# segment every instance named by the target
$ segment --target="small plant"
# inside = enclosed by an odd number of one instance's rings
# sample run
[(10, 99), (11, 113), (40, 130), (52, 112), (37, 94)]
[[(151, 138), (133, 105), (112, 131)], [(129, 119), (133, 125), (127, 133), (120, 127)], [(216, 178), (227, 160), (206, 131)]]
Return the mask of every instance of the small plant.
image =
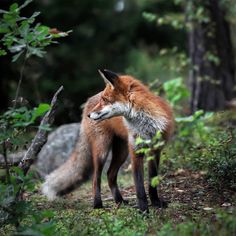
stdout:
[(163, 86), (164, 91), (168, 101), (170, 102), (172, 106), (178, 109), (180, 109), (179, 103), (188, 98), (189, 98), (189, 92), (186, 86), (184, 85), (183, 80), (182, 78), (178, 78), (171, 80), (164, 83)]
[[(30, 125), (35, 124), (36, 119), (42, 116), (51, 107), (47, 104), (40, 104), (38, 107), (31, 110), (25, 107), (16, 108), (14, 109), (12, 108), (0, 116), (0, 129), (1, 133), (0, 138), (0, 144), (2, 145), (3, 153), (5, 160), (5, 168), (6, 174), (0, 177), (4, 179), (0, 183), (0, 223), (10, 223), (15, 225), (18, 227), (19, 222), (21, 221), (25, 214), (30, 214), (30, 207), (28, 201), (27, 203), (21, 199), (21, 193), (26, 190), (31, 192), (34, 188), (34, 184), (31, 174), (25, 176), (22, 170), (18, 167), (11, 166), (9, 162), (7, 157), (10, 150), (14, 147), (24, 145), (25, 139), (22, 140), (22, 136)], [(48, 127), (40, 127), (44, 128), (48, 129)]]
[(219, 134), (214, 145), (210, 145), (208, 148), (209, 152), (211, 155), (207, 162), (207, 166), (208, 172), (207, 174), (208, 182), (217, 189), (229, 189), (236, 190), (236, 152), (235, 143), (236, 139), (235, 136), (236, 134), (229, 131)]
[[(13, 145), (17, 145), (20, 140), (16, 137), (23, 133), (27, 127), (35, 123), (36, 119), (40, 117), (46, 113), (49, 109), (51, 107), (47, 104), (40, 104), (39, 106), (31, 110), (24, 106), (23, 106), (19, 108), (11, 108), (3, 114), (0, 117), (0, 143), (2, 143), (7, 140), (12, 142)], [(48, 128), (46, 127), (40, 127), (43, 128)]]
[(8, 11), (4, 10), (0, 10), (0, 14), (2, 14), (2, 18), (0, 20), (0, 32), (3, 36), (0, 42), (2, 42), (4, 47), (0, 48), (0, 55), (6, 55), (8, 51), (14, 55), (12, 59), (13, 63), (14, 62), (19, 59), (20, 56), (25, 54), (25, 59), (28, 59), (30, 56), (35, 55), (42, 58), (45, 53), (45, 47), (52, 44), (52, 43), (56, 43), (55, 39), (67, 36), (69, 32), (60, 32), (56, 29), (52, 29), (40, 23), (35, 24), (36, 17), (41, 13), (39, 12), (35, 12), (29, 17), (22, 17), (20, 14), (22, 9), (32, 2), (34, 0), (26, 0), (23, 5), (19, 6), (17, 3), (13, 3), (10, 7)]
[(5, 56), (9, 51), (12, 55), (12, 62), (16, 61), (23, 56), (23, 63), (20, 71), (20, 75), (17, 87), (16, 92), (14, 103), (14, 109), (18, 100), (20, 88), (22, 82), (26, 61), (32, 56), (43, 57), (45, 54), (45, 48), (54, 43), (58, 43), (54, 40), (66, 36), (72, 31), (64, 32), (59, 32), (56, 28), (50, 29), (51, 28), (40, 23), (35, 23), (36, 18), (41, 12), (35, 12), (29, 17), (21, 16), (21, 10), (34, 0), (26, 0), (23, 4), (19, 6), (18, 3), (13, 3), (10, 7), (8, 11), (0, 9), (0, 34), (3, 35), (0, 41), (4, 46), (0, 46), (0, 56)]
[[(158, 131), (155, 136), (151, 139), (149, 140), (145, 140), (140, 137), (137, 137), (135, 142), (136, 148), (137, 149), (136, 152), (137, 155), (141, 154), (145, 159), (147, 161), (149, 161), (154, 160), (156, 153), (160, 151), (164, 146), (165, 145), (165, 141), (163, 140), (162, 135), (160, 131)], [(152, 178), (151, 183), (152, 186), (155, 187), (159, 184), (162, 178), (161, 176), (156, 176)]]

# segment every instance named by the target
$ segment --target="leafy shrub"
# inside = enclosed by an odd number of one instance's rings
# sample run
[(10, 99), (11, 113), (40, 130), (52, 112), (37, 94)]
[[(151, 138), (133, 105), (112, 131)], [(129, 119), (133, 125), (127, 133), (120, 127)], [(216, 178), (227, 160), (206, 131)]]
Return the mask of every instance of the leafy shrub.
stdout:
[(231, 189), (236, 190), (236, 149), (235, 145), (236, 141), (236, 136), (235, 138), (236, 133), (232, 134), (231, 131), (228, 135), (226, 131), (227, 136), (225, 138), (225, 131), (224, 133), (224, 137), (222, 133), (220, 137), (220, 139), (217, 145), (209, 147), (210, 152), (212, 155), (209, 159), (207, 165), (208, 173), (207, 177), (210, 184), (211, 184), (218, 189), (227, 188)]
[[(27, 190), (28, 193), (34, 191), (34, 182), (31, 175), (29, 173), (26, 177), (20, 168), (16, 167), (11, 168), (10, 183), (6, 183), (2, 182), (0, 184), (0, 224), (2, 225), (11, 224), (15, 226), (17, 231), (16, 235), (46, 235), (50, 236), (55, 234), (55, 225), (51, 219), (54, 215), (52, 211), (43, 211), (41, 212), (34, 209), (30, 201), (25, 201), (17, 198), (19, 191)], [(25, 222), (24, 222), (26, 218), (29, 219)]]
[(215, 131), (215, 127), (208, 126), (209, 121), (214, 113), (205, 113), (201, 110), (194, 113), (195, 114), (185, 117), (178, 117), (174, 120), (176, 120), (176, 124), (175, 133), (173, 139), (169, 145), (165, 150), (162, 160), (166, 166), (167, 169), (174, 168), (174, 169), (179, 168), (183, 168), (200, 169), (205, 167), (206, 161), (205, 156), (204, 158), (200, 152), (202, 150), (203, 144), (208, 143), (212, 139), (208, 137)]
[[(0, 142), (1, 144), (7, 140), (10, 141), (12, 145), (17, 145), (22, 142), (21, 141), (22, 137), (19, 138), (20, 134), (25, 133), (25, 128), (26, 128), (35, 123), (36, 120), (43, 115), (49, 110), (50, 106), (51, 105), (45, 104), (40, 104), (39, 106), (32, 109), (23, 106), (19, 108), (9, 108), (4, 114), (0, 115)], [(48, 129), (48, 127), (39, 127), (43, 129)]]
[[(163, 86), (167, 99), (171, 104), (173, 107), (178, 108), (179, 108), (179, 105), (177, 104), (190, 96), (189, 92), (186, 86), (184, 85), (183, 80), (180, 76), (179, 78), (173, 79), (164, 83)], [(177, 105), (178, 107), (176, 107)]]
[(45, 53), (44, 49), (45, 47), (55, 42), (55, 38), (66, 37), (68, 33), (50, 30), (50, 28), (46, 26), (39, 23), (35, 25), (35, 21), (36, 17), (41, 13), (39, 12), (35, 12), (29, 17), (22, 17), (20, 14), (22, 9), (34, 0), (26, 0), (23, 5), (20, 6), (16, 3), (14, 3), (10, 6), (9, 11), (4, 10), (0, 10), (0, 14), (2, 14), (2, 18), (0, 20), (0, 34), (4, 34), (1, 40), (0, 40), (3, 44), (4, 48), (0, 48), (0, 55), (7, 55), (7, 50), (14, 55), (12, 59), (13, 62), (17, 60), (21, 55), (25, 54), (26, 59), (30, 57), (31, 55), (35, 55), (42, 58)]
[(166, 155), (164, 155), (164, 163), (166, 163), (166, 168), (189, 168), (194, 170), (198, 170), (206, 171), (209, 184), (210, 184), (218, 189), (223, 188), (235, 189), (236, 185), (236, 149), (235, 145), (236, 139), (236, 133), (233, 126), (231, 127), (228, 123), (228, 128), (224, 128), (224, 125), (218, 123), (218, 119), (224, 122), (224, 119), (228, 121), (228, 116), (224, 117), (217, 113), (205, 113), (202, 111), (196, 111), (192, 116), (176, 118), (176, 133), (173, 141), (170, 146), (166, 151)]
[[(54, 227), (49, 219), (49, 212), (45, 213), (37, 213), (32, 210), (30, 201), (25, 201), (20, 197), (23, 191), (33, 192), (34, 188), (34, 183), (31, 173), (25, 176), (22, 170), (18, 167), (12, 167), (8, 166), (7, 153), (13, 147), (24, 144), (21, 139), (21, 135), (25, 133), (27, 127), (35, 123), (36, 119), (44, 114), (51, 107), (47, 104), (40, 104), (38, 107), (31, 110), (25, 107), (15, 108), (11, 108), (0, 117), (0, 128), (1, 132), (0, 139), (0, 143), (3, 147), (5, 160), (5, 180), (0, 182), (0, 224), (11, 224), (16, 226), (16, 228), (20, 235), (32, 235), (40, 232), (44, 232), (43, 235), (52, 235), (53, 229)], [(22, 224), (22, 220), (27, 216), (31, 218), (31, 222), (28, 224)], [(47, 218), (49, 222), (42, 222)], [(48, 129), (48, 127), (39, 127), (41, 128)]]

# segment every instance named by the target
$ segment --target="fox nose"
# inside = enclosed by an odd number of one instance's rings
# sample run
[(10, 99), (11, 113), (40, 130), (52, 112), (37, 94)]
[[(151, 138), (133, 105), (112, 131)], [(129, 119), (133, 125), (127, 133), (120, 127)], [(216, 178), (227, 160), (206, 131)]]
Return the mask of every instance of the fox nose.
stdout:
[(87, 117), (88, 115), (88, 118), (91, 118), (92, 113), (98, 115), (102, 114), (101, 113), (100, 111), (96, 112), (92, 112), (88, 113)]

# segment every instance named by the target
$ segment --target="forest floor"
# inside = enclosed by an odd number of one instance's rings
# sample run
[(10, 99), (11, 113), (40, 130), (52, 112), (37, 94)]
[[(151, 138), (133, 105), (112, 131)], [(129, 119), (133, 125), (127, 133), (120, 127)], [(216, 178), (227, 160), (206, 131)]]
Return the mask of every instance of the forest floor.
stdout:
[[(150, 212), (144, 215), (139, 212), (136, 205), (136, 197), (131, 170), (128, 162), (118, 175), (118, 183), (124, 199), (128, 200), (128, 204), (116, 205), (113, 200), (107, 182), (105, 171), (102, 177), (102, 191), (103, 209), (93, 209), (92, 188), (91, 180), (81, 186), (75, 191), (50, 203), (46, 198), (40, 194), (40, 183), (36, 185), (36, 189), (32, 192), (25, 192), (23, 199), (30, 203), (35, 215), (25, 215), (20, 224), (27, 228), (31, 225), (30, 231), (26, 231), (22, 234), (16, 234), (13, 225), (0, 225), (0, 236), (10, 235), (51, 236), (59, 235), (64, 236), (90, 235), (111, 236), (136, 236), (147, 235), (170, 236), (236, 236), (236, 191), (230, 190), (235, 188), (236, 144), (236, 113), (221, 113), (214, 116), (213, 124), (200, 120), (194, 125), (191, 123), (179, 128), (179, 139), (175, 137), (175, 142), (164, 150), (160, 168), (161, 180), (158, 186), (159, 196), (169, 203), (168, 208), (164, 209), (149, 208)], [(218, 185), (213, 185), (209, 180), (209, 173)], [(49, 223), (48, 229), (42, 223)], [(53, 225), (54, 231), (49, 228)], [(31, 229), (36, 229), (33, 234)], [(49, 213), (42, 213), (46, 210)], [(37, 213), (39, 218), (37, 223)]]
[[(56, 225), (57, 235), (164, 235), (168, 236), (175, 235), (236, 235), (236, 212), (235, 208), (236, 198), (236, 193), (232, 191), (217, 191), (208, 186), (204, 172), (196, 172), (185, 169), (179, 169), (174, 172), (165, 175), (159, 186), (159, 195), (170, 203), (167, 209), (155, 209), (151, 207), (149, 215), (144, 216), (137, 211), (136, 204), (136, 197), (130, 170), (124, 171), (119, 176), (119, 183), (121, 191), (125, 199), (129, 201), (128, 205), (123, 205), (117, 206), (113, 201), (105, 176), (103, 176), (102, 195), (104, 209), (92, 210), (91, 181), (83, 185), (77, 190), (63, 198), (53, 202), (48, 202), (45, 197), (41, 196), (37, 191), (32, 194), (26, 194), (25, 198), (31, 200), (35, 209), (39, 211), (49, 209), (54, 212), (53, 220)], [(9, 235), (6, 226), (4, 232), (0, 230), (1, 235)]]

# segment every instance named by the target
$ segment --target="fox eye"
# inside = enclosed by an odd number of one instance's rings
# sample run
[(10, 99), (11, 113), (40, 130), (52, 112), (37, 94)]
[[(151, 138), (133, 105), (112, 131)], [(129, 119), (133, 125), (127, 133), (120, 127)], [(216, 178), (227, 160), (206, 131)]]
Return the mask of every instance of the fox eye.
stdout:
[(110, 103), (109, 99), (105, 98), (107, 97), (102, 97), (102, 100), (106, 103)]

